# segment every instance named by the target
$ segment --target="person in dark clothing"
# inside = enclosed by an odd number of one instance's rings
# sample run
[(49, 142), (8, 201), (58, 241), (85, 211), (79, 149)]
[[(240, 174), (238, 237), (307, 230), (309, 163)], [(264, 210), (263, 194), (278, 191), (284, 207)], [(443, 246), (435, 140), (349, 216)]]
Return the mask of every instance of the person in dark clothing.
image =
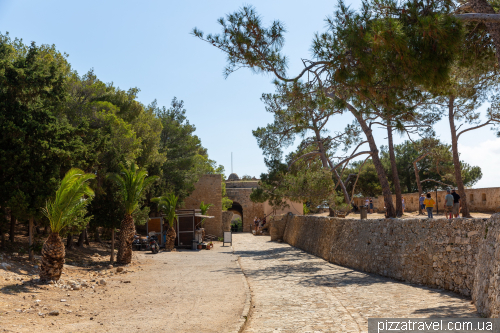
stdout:
[(456, 218), (459, 216), (460, 206), (460, 195), (457, 194), (455, 190), (456, 189), (453, 189), (451, 195), (453, 196), (454, 202), (453, 206), (453, 210), (452, 212), (455, 218)]

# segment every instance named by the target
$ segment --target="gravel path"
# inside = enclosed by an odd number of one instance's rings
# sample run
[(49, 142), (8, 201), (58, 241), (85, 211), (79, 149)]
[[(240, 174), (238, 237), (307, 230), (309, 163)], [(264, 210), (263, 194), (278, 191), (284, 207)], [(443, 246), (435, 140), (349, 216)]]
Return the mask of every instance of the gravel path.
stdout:
[(240, 258), (240, 263), (251, 290), (252, 300), (251, 312), (243, 332), (367, 332), (367, 318), (374, 317), (406, 318), (445, 317), (479, 317), (470, 300), (449, 292), (405, 283), (335, 265), (284, 243), (270, 242), (269, 236), (254, 236), (250, 234), (237, 234), (233, 236), (235, 252)]
[[(249, 304), (248, 286), (230, 246), (222, 247), (222, 243), (214, 242), (213, 250), (164, 252), (154, 255), (149, 252), (134, 252), (134, 265), (127, 274), (106, 274), (107, 286), (98, 286), (94, 289), (88, 288), (76, 291), (69, 291), (52, 288), (45, 290), (25, 290), (20, 287), (14, 289), (12, 281), (4, 281), (5, 286), (0, 285), (0, 332), (176, 332), (214, 332), (237, 332), (245, 321), (242, 315), (247, 299)], [(64, 278), (76, 278), (76, 274), (70, 271), (84, 271), (84, 269), (66, 269)], [(38, 316), (39, 312), (48, 313), (53, 310), (59, 311), (59, 316)], [(34, 306), (36, 299), (41, 299), (40, 306)], [(103, 271), (116, 271), (112, 269)]]

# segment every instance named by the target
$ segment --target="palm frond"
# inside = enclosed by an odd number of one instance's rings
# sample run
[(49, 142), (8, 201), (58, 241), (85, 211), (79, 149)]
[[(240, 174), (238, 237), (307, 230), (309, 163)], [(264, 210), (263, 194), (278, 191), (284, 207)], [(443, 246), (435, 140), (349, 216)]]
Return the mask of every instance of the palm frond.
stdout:
[(167, 195), (152, 199), (151, 201), (158, 204), (158, 210), (164, 213), (167, 220), (170, 226), (173, 227), (174, 223), (177, 218), (177, 215), (175, 211), (177, 206), (178, 200), (178, 196), (176, 196), (172, 193), (168, 193)]
[(53, 200), (49, 200), (46, 205), (42, 210), (44, 214), (49, 220), (52, 232), (58, 233), (65, 228), (75, 222), (76, 218), (81, 214), (95, 194), (88, 184), (88, 180), (95, 178), (95, 174), (86, 174), (81, 169), (73, 168), (67, 172), (60, 185)]
[(136, 167), (135, 163), (132, 163), (128, 169), (124, 165), (120, 165), (121, 170), (120, 174), (110, 174), (106, 177), (116, 183), (119, 188), (122, 197), (125, 209), (127, 215), (131, 215), (137, 208), (144, 192), (147, 188), (159, 178), (158, 176), (152, 176), (148, 177), (147, 171)]

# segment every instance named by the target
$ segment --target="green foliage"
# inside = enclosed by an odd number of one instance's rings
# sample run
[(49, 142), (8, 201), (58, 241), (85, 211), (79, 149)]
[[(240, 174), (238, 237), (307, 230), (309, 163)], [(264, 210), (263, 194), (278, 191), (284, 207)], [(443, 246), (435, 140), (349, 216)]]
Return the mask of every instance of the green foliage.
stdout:
[(48, 201), (43, 212), (49, 221), (51, 229), (53, 233), (59, 233), (64, 229), (71, 226), (85, 221), (83, 218), (87, 212), (86, 207), (94, 195), (88, 184), (89, 180), (96, 177), (92, 174), (86, 174), (80, 169), (73, 168), (67, 172), (61, 183), (59, 188), (56, 192), (55, 199)]
[(132, 216), (136, 225), (143, 225), (147, 223), (149, 219), (150, 207), (147, 207), (147, 206), (142, 209), (136, 209), (132, 215)]
[(0, 171), (0, 206), (10, 207), (18, 219), (25, 220), (32, 216), (43, 217), (40, 209), (56, 190), (62, 177), (73, 165), (87, 169), (96, 157), (92, 152), (93, 147), (85, 143), (84, 136), (88, 129), (88, 122), (74, 126), (63, 119), (57, 117), (58, 110), (67, 97), (65, 81), (70, 69), (65, 56), (56, 50), (54, 46), (32, 44), (28, 46), (18, 39), (13, 40), (7, 35), (0, 35), (0, 162), (1, 166)]
[(140, 201), (143, 197), (145, 190), (156, 181), (160, 177), (154, 176), (148, 177), (147, 171), (143, 169), (138, 169), (134, 163), (131, 163), (129, 169), (121, 165), (121, 173), (119, 174), (115, 173), (108, 176), (112, 181), (114, 181), (119, 188), (122, 198), (125, 210), (125, 214), (130, 215), (137, 209)]
[(223, 174), (223, 178), (221, 183), (222, 191), (222, 211), (226, 211), (232, 206), (233, 202), (232, 200), (227, 197), (226, 184), (224, 178), (225, 178)]
[(165, 217), (170, 226), (170, 227), (174, 227), (174, 223), (177, 218), (176, 210), (178, 202), (179, 197), (172, 193), (168, 193), (167, 195), (152, 199), (151, 201), (158, 204), (158, 210), (164, 213)]
[(209, 208), (215, 205), (209, 203), (205, 204), (204, 201), (201, 201), (200, 206), (201, 213), (202, 215), (206, 215)]
[[(354, 194), (360, 194), (363, 196), (375, 197), (382, 194), (382, 188), (379, 181), (376, 169), (371, 159), (368, 159), (361, 169), (362, 161), (356, 161), (351, 163), (350, 168), (346, 169), (344, 173), (345, 177), (347, 178), (349, 174), (359, 175), (356, 185)], [(351, 181), (345, 184), (349, 192), (352, 192), (353, 187), (356, 177), (351, 177)]]

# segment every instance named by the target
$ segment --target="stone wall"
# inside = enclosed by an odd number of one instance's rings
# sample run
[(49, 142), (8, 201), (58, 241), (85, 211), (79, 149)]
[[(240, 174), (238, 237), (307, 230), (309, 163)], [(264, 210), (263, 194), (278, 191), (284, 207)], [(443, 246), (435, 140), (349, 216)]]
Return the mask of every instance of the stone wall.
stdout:
[(223, 235), (221, 227), (222, 223), (222, 179), (221, 175), (203, 175), (195, 185), (195, 189), (190, 196), (185, 199), (185, 206), (182, 208), (189, 209), (199, 209), (202, 200), (205, 204), (210, 203), (214, 205), (207, 210), (207, 215), (214, 216), (214, 218), (205, 220), (204, 226), (206, 234), (214, 235), (221, 238)]
[[(477, 212), (500, 212), (500, 188), (498, 187), (488, 188), (466, 189), (467, 201), (470, 211)], [(406, 211), (418, 211), (419, 193), (409, 193), (401, 195), (405, 200)], [(439, 210), (444, 209), (444, 198), (447, 194), (446, 191), (437, 191)], [(379, 212), (385, 211), (383, 196), (379, 196), (377, 201), (373, 203)], [(433, 190), (432, 197), (436, 201), (436, 194)], [(395, 195), (393, 195), (393, 201), (395, 205)]]
[(500, 238), (500, 214), (494, 214), (488, 221), (486, 225), (487, 229), (486, 236), (480, 245), (475, 274), (475, 281), (473, 289), (472, 297), (478, 311), (486, 316), (496, 318), (500, 317), (500, 248), (499, 244)]
[(490, 219), (392, 219), (363, 220), (293, 215), (289, 214), (273, 218), (270, 230), (272, 240), (282, 239), (289, 244), (336, 264), (409, 282), (450, 290), (466, 296), (472, 296), (480, 313), (495, 317), (499, 317), (500, 299), (500, 278), (499, 274), (500, 262), (500, 248), (497, 244), (500, 236), (500, 214), (495, 215)]
[(222, 214), (222, 232), (227, 231), (231, 231), (231, 221), (233, 217), (233, 212), (227, 211), (223, 211)]
[(254, 217), (263, 217), (264, 213), (264, 208), (262, 203), (255, 203), (250, 200), (250, 195), (252, 191), (252, 188), (226, 188), (227, 195), (233, 202), (237, 203), (242, 206), (243, 212), (242, 222), (243, 224), (243, 232), (251, 232)]
[[(253, 221), (255, 217), (262, 218), (266, 215), (267, 216), (273, 215), (272, 209), (267, 202), (261, 203), (255, 203), (250, 200), (250, 195), (254, 189), (258, 187), (258, 180), (245, 181), (239, 180), (226, 180), (226, 191), (228, 198), (232, 200), (234, 204), (240, 205), (243, 213), (242, 219), (243, 229), (244, 232), (250, 232), (254, 228)], [(284, 214), (290, 212), (297, 214), (303, 214), (303, 204), (287, 201), (289, 207), (279, 211), (275, 214)], [(232, 210), (236, 214), (241, 214), (236, 210)]]

